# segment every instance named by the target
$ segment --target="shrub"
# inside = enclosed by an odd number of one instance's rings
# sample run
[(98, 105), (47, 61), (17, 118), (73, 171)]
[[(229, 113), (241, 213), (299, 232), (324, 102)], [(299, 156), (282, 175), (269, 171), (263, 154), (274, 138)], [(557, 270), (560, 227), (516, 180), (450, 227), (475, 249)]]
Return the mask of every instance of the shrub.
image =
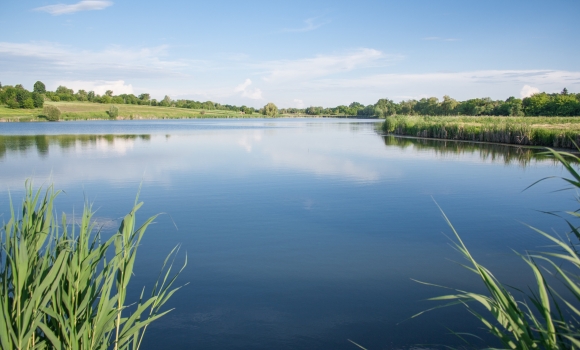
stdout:
[(113, 119), (118, 117), (119, 111), (117, 107), (112, 105), (106, 113), (108, 114), (109, 118)]
[(277, 106), (273, 103), (268, 103), (267, 105), (263, 107), (262, 112), (263, 115), (265, 115), (269, 117), (273, 117), (277, 115), (278, 114), (278, 110)]
[(32, 98), (28, 98), (24, 100), (22, 104), (22, 107), (26, 109), (34, 109), (35, 107), (34, 100)]
[(7, 107), (12, 109), (16, 109), (20, 108), (20, 104), (15, 100), (14, 99), (10, 99), (6, 101), (6, 103)]
[(58, 107), (49, 105), (44, 107), (43, 113), (45, 118), (49, 121), (57, 121), (60, 119), (61, 113), (60, 109)]

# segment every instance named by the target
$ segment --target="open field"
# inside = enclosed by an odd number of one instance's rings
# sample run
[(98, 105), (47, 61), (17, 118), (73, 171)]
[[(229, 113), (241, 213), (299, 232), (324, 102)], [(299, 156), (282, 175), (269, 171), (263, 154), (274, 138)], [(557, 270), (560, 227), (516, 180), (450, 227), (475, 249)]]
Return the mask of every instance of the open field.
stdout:
[(559, 148), (576, 148), (574, 143), (580, 144), (580, 118), (576, 117), (453, 117), (405, 116), (389, 116), (383, 124), (382, 131), (391, 134), (430, 138), (512, 144), (534, 146), (545, 146)]
[[(122, 104), (120, 105), (115, 105), (119, 110), (119, 119), (146, 119), (201, 118), (264, 117), (259, 114), (245, 115), (238, 112), (223, 110), (202, 110), (168, 107), (133, 105)], [(82, 120), (109, 119), (107, 112), (111, 105), (85, 102), (45, 102), (45, 105), (51, 105), (56, 106), (62, 111), (61, 120)], [(11, 109), (4, 106), (0, 105), (0, 121), (45, 121), (45, 118), (38, 118), (42, 113), (42, 109)]]

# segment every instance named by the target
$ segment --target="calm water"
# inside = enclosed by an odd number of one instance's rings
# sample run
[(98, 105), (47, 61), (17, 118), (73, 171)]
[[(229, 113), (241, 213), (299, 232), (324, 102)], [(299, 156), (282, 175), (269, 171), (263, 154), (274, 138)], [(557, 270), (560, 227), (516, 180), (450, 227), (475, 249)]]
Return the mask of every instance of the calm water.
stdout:
[(434, 201), (444, 209), (476, 257), (508, 284), (523, 286), (532, 282), (529, 272), (511, 250), (534, 249), (547, 243), (520, 223), (525, 222), (546, 230), (565, 231), (561, 221), (535, 210), (576, 209), (571, 192), (551, 192), (565, 185), (552, 179), (523, 192), (528, 185), (545, 176), (566, 174), (551, 161), (537, 159), (518, 148), (382, 137), (375, 132), (374, 122), (312, 119), (273, 120), (214, 120), (51, 123), (0, 123), (0, 213), (7, 213), (9, 193), (19, 203), (25, 178), (33, 178), (36, 185), (51, 183), (66, 192), (59, 197), (58, 210), (67, 213), (80, 212), (85, 198), (93, 202), (97, 219), (109, 233), (131, 206), (142, 182), (140, 219), (163, 212), (144, 238), (133, 283), (137, 294), (143, 285), (151, 287), (166, 254), (179, 243), (190, 261), (179, 282), (190, 282), (169, 303), (177, 309), (149, 328), (145, 349), (173, 348), (228, 349), (357, 349), (346, 339), (351, 339), (370, 349), (406, 348), (419, 344), (463, 344), (445, 328), (479, 334), (486, 340), (475, 345), (495, 345), (461, 307), (442, 309), (402, 322), (416, 313), (437, 304), (424, 300), (444, 292), (413, 282), (410, 278), (481, 292), (481, 282), (452, 261), (462, 259), (449, 245), (449, 231)]

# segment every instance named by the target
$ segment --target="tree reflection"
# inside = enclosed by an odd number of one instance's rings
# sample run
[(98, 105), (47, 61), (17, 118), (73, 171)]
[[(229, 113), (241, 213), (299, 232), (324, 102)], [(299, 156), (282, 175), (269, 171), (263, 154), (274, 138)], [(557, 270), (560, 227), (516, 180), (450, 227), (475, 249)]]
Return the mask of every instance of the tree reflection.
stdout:
[(34, 148), (37, 150), (39, 156), (44, 157), (48, 155), (50, 146), (57, 146), (61, 149), (71, 149), (79, 145), (83, 147), (94, 145), (99, 141), (103, 140), (112, 145), (117, 140), (139, 140), (149, 141), (152, 136), (148, 134), (136, 135), (115, 135), (111, 134), (103, 135), (92, 135), (83, 134), (79, 135), (0, 135), (0, 159), (12, 153), (24, 153)]
[(511, 164), (516, 163), (522, 166), (527, 166), (533, 161), (552, 159), (543, 154), (544, 149), (540, 147), (531, 147), (484, 143), (467, 142), (448, 140), (440, 140), (413, 138), (387, 135), (382, 136), (386, 147), (397, 147), (403, 149), (411, 147), (416, 150), (429, 150), (440, 156), (474, 154), (479, 154), (482, 160), (488, 160), (494, 163), (502, 162), (506, 164)]

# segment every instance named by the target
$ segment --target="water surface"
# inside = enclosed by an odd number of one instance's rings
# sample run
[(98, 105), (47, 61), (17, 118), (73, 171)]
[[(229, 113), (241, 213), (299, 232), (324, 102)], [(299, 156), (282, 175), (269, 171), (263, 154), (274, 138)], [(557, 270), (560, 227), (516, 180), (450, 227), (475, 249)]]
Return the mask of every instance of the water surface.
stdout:
[(189, 284), (168, 303), (176, 309), (149, 329), (144, 349), (175, 348), (231, 349), (355, 349), (349, 338), (370, 349), (405, 348), (420, 344), (463, 344), (445, 328), (482, 335), (484, 342), (474, 341), (474, 345), (495, 344), (480, 329), (478, 322), (460, 307), (443, 309), (403, 322), (412, 315), (437, 304), (425, 300), (444, 291), (417, 284), (411, 278), (469, 290), (482, 291), (479, 280), (451, 261), (462, 259), (449, 245), (450, 233), (434, 201), (444, 209), (474, 254), (502, 280), (521, 287), (532, 282), (532, 276), (510, 249), (522, 251), (544, 245), (545, 241), (524, 226), (521, 221), (543, 229), (564, 231), (564, 225), (556, 218), (535, 211), (575, 209), (571, 192), (551, 192), (565, 185), (553, 179), (523, 192), (524, 188), (542, 177), (566, 174), (552, 161), (536, 157), (530, 150), (513, 147), (397, 138), (376, 134), (374, 121), (319, 119), (217, 120), (26, 123), (0, 124), (0, 213), (7, 213), (9, 193), (19, 203), (25, 178), (33, 178), (36, 185), (53, 183), (65, 192), (58, 198), (58, 211), (78, 214), (85, 199), (93, 201), (98, 222), (110, 233), (131, 207), (140, 184), (144, 206), (139, 214), (141, 219), (163, 212), (148, 231), (139, 252), (134, 294), (144, 285), (151, 287), (166, 254), (178, 243), (190, 261), (179, 282)]

